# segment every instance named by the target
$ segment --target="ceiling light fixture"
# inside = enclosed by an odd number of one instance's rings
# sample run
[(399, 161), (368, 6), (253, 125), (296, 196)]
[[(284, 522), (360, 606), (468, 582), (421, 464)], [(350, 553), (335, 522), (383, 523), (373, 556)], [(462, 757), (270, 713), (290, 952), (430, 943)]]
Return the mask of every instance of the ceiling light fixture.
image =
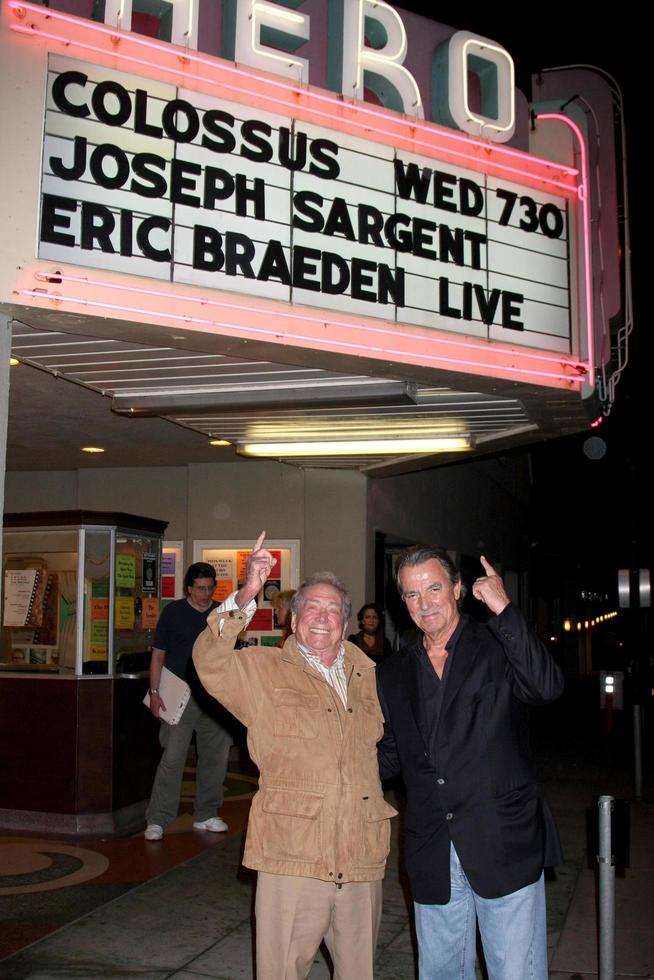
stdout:
[(469, 439), (460, 437), (440, 437), (424, 439), (377, 439), (333, 441), (258, 443), (243, 443), (237, 445), (237, 453), (242, 456), (265, 457), (295, 457), (364, 456), (468, 451), (471, 447)]
[(277, 408), (324, 405), (395, 406), (416, 405), (415, 384), (405, 382), (373, 381), (358, 379), (351, 384), (340, 379), (314, 379), (304, 382), (288, 382), (254, 388), (244, 383), (234, 384), (223, 383), (212, 390), (204, 391), (173, 392), (157, 389), (141, 393), (115, 394), (112, 399), (112, 411), (117, 414), (146, 417), (186, 413), (204, 414), (220, 411), (222, 415), (240, 413), (247, 408)]
[(81, 447), (81, 451), (86, 453), (93, 454), (99, 454), (105, 452), (104, 448), (91, 446), (87, 446), (85, 447)]
[(209, 441), (210, 446), (224, 447), (233, 445), (228, 440), (222, 439), (213, 439)]

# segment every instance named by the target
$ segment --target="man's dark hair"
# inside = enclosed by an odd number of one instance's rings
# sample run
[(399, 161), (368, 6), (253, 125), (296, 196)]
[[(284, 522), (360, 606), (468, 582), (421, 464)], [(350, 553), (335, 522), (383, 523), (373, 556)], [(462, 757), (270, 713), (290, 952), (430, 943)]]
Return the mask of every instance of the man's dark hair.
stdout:
[(437, 546), (421, 545), (416, 545), (406, 549), (400, 553), (397, 563), (395, 574), (398, 591), (402, 594), (402, 590), (400, 582), (400, 573), (403, 568), (417, 566), (431, 560), (436, 560), (443, 568), (452, 586), (455, 587), (461, 580), (460, 572), (455, 563), (445, 549)]
[(293, 596), (290, 607), (293, 614), (297, 614), (303, 604), (307, 588), (317, 585), (326, 584), (332, 587), (341, 594), (343, 602), (343, 623), (345, 624), (350, 617), (352, 605), (350, 596), (345, 586), (337, 576), (333, 573), (328, 571), (314, 573), (305, 580)]
[(212, 579), (215, 585), (216, 577), (216, 573), (213, 566), (205, 562), (195, 562), (189, 566), (185, 574), (184, 581), (184, 587), (185, 593), (191, 587), (198, 578), (207, 578)]

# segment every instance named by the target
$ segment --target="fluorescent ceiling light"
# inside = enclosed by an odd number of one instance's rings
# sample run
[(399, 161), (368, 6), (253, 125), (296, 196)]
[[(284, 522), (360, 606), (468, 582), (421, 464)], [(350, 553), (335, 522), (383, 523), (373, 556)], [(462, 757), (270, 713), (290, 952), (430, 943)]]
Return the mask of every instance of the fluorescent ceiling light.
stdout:
[(242, 443), (237, 446), (237, 451), (240, 455), (263, 457), (321, 457), (332, 456), (393, 455), (397, 454), (450, 452), (465, 451), (471, 449), (469, 439), (460, 437), (441, 437), (422, 439), (375, 439), (336, 441), (257, 443)]
[(98, 447), (89, 446), (85, 447), (81, 447), (81, 451), (91, 454), (97, 454), (105, 452), (104, 448)]
[(292, 382), (254, 389), (249, 385), (222, 385), (211, 391), (179, 393), (169, 389), (141, 393), (117, 394), (112, 399), (112, 411), (117, 414), (144, 417), (192, 413), (199, 414), (221, 412), (221, 414), (239, 413), (246, 409), (272, 407), (282, 409), (287, 407), (355, 404), (359, 406), (402, 405), (414, 405), (416, 386), (409, 382), (364, 381), (358, 379), (354, 384), (333, 381)]

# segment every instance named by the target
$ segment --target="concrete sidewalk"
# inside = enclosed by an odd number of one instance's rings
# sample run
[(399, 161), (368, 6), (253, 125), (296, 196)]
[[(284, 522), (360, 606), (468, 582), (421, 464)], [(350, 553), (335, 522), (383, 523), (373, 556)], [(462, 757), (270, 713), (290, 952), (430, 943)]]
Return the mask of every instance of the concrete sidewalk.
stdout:
[[(4, 980), (54, 980), (60, 978), (123, 980), (250, 980), (253, 976), (252, 904), (254, 876), (240, 868), (241, 834), (224, 838), (178, 866), (139, 885), (0, 962), (0, 977)], [(551, 980), (586, 980), (598, 976), (596, 874), (586, 866), (586, 815), (593, 794), (608, 794), (627, 799), (632, 795), (628, 737), (607, 740), (576, 720), (572, 728), (557, 718), (556, 732), (547, 715), (540, 724), (536, 718), (536, 759), (540, 778), (560, 828), (566, 861), (547, 881), (548, 939)], [(631, 867), (616, 878), (616, 978), (635, 980), (654, 979), (654, 806), (648, 802), (631, 805)], [(384, 911), (375, 972), (376, 980), (413, 980), (417, 973), (407, 888), (400, 871), (397, 820), (395, 838), (384, 885)], [(151, 861), (156, 847), (163, 856), (175, 845), (169, 837), (154, 846), (139, 839), (128, 842)], [(310, 980), (327, 980), (330, 974), (321, 955), (310, 973)], [(652, 799), (653, 782), (651, 764), (645, 780), (646, 797)]]
[[(241, 841), (237, 836), (136, 888), (0, 963), (0, 976), (5, 980), (49, 980), (56, 978), (142, 980), (195, 980), (202, 977), (217, 980), (249, 980), (253, 976), (251, 914), (253, 877), (239, 870)], [(551, 980), (580, 980), (597, 976), (597, 945), (594, 872), (585, 868), (579, 807), (571, 809), (567, 836), (578, 835), (580, 846), (547, 886)], [(617, 977), (650, 978), (654, 977), (654, 847), (652, 841), (654, 807), (645, 803), (632, 808), (632, 869), (616, 881), (617, 934), (616, 951)], [(395, 844), (385, 884), (385, 904), (375, 975), (378, 980), (409, 980), (415, 976), (413, 938)], [(310, 973), (311, 980), (325, 980), (330, 974), (321, 956)], [(553, 802), (557, 810), (571, 799), (564, 791)]]
[[(650, 804), (633, 804), (631, 808), (631, 867), (616, 875), (615, 885), (616, 935), (615, 952), (616, 978), (654, 978), (654, 807)], [(550, 960), (550, 977), (554, 980), (585, 980), (598, 976), (597, 890), (595, 871), (584, 868), (580, 871), (561, 932), (552, 948)]]

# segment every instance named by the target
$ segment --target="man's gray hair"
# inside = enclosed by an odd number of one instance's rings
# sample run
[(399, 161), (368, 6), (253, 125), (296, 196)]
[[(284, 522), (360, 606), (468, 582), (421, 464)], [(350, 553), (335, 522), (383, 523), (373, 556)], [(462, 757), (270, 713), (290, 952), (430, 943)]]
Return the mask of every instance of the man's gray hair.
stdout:
[(456, 564), (445, 549), (437, 546), (421, 545), (416, 545), (406, 549), (400, 553), (396, 566), (395, 575), (398, 591), (403, 595), (400, 580), (400, 571), (407, 567), (414, 567), (435, 559), (443, 568), (452, 586), (455, 587), (461, 580), (460, 572)]
[(309, 576), (305, 580), (293, 596), (290, 606), (292, 614), (297, 614), (305, 600), (305, 593), (308, 588), (313, 586), (326, 584), (330, 586), (340, 593), (342, 598), (343, 610), (343, 622), (344, 624), (349, 620), (352, 607), (351, 599), (347, 590), (343, 583), (334, 573), (327, 571), (316, 572)]

